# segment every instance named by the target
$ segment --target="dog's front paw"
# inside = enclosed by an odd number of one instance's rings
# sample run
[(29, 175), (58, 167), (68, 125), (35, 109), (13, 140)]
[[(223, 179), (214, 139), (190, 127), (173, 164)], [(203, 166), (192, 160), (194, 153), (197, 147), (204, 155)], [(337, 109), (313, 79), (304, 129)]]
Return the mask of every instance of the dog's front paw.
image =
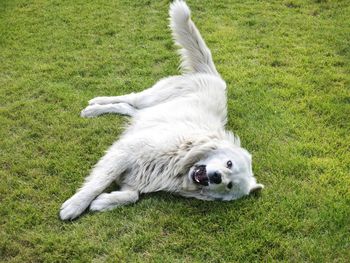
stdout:
[(92, 118), (97, 116), (101, 114), (100, 111), (100, 105), (91, 105), (89, 106), (88, 106), (84, 109), (81, 111), (80, 116), (86, 118)]
[(109, 196), (110, 194), (105, 193), (100, 195), (93, 201), (92, 202), (90, 206), (90, 210), (93, 211), (105, 211), (110, 209), (114, 207), (115, 206), (111, 206), (111, 202), (109, 198)]
[(60, 210), (60, 218), (63, 220), (72, 220), (76, 218), (83, 213), (86, 208), (87, 208), (89, 204), (90, 203), (85, 200), (84, 200), (76, 194), (72, 197), (63, 203)]

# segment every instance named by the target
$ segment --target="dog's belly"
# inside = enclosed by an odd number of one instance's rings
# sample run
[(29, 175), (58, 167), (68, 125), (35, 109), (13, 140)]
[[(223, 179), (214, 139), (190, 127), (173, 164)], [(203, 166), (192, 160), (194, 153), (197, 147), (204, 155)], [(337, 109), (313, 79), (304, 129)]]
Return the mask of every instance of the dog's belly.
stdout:
[(137, 130), (152, 129), (161, 132), (169, 131), (172, 132), (180, 131), (184, 132), (194, 130), (211, 130), (222, 129), (226, 122), (226, 112), (219, 112), (211, 110), (209, 107), (205, 106), (206, 107), (201, 106), (202, 102), (195, 100), (186, 98), (184, 99), (178, 99), (161, 104), (148, 108), (143, 109), (133, 118), (132, 123), (133, 130)]

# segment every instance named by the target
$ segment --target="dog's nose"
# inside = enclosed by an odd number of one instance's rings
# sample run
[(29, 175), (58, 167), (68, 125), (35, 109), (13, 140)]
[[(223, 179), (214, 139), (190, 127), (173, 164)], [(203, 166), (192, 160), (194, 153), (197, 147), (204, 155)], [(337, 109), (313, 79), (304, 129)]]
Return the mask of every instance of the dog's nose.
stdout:
[(219, 172), (216, 172), (209, 174), (209, 182), (212, 183), (218, 184), (221, 183), (222, 179), (221, 178), (221, 174)]

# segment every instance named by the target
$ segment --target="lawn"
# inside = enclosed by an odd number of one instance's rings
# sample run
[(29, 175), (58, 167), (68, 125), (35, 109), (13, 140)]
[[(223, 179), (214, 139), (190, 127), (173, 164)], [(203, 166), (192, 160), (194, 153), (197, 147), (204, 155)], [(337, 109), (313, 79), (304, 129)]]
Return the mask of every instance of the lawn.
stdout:
[(0, 6), (0, 262), (272, 262), (348, 262), (350, 255), (350, 6), (349, 0), (284, 0), (276, 1), (240, 0), (231, 1), (189, 0), (194, 20), (211, 50), (218, 69), (228, 84), (229, 129), (241, 137), (243, 146), (253, 154), (255, 176), (266, 186), (261, 194), (232, 202), (207, 202), (160, 193), (144, 195), (138, 203), (103, 213), (87, 213), (74, 222), (61, 222), (58, 216), (60, 205), (76, 191), (91, 168), (123, 130), (128, 118), (110, 115), (92, 119), (83, 119), (78, 116), (90, 98), (101, 95), (115, 95), (144, 90), (162, 77), (178, 74), (178, 60), (167, 23), (169, 1), (127, 0), (76, 1), (56, 0), (1, 0)]

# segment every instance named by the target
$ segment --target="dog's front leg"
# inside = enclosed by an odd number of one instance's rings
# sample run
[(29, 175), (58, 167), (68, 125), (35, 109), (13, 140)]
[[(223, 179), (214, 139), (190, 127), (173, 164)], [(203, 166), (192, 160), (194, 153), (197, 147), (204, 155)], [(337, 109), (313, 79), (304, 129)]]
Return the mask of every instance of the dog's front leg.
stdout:
[(119, 191), (114, 191), (110, 193), (103, 193), (98, 196), (95, 200), (93, 200), (90, 206), (90, 210), (93, 211), (105, 211), (113, 209), (116, 207), (129, 204), (134, 203), (139, 199), (139, 192), (131, 189), (122, 189)]
[(85, 209), (89, 206), (93, 199), (94, 199), (99, 195), (115, 180), (127, 169), (127, 156), (123, 150), (121, 144), (115, 143), (108, 151), (104, 157), (99, 161), (93, 169), (91, 173), (86, 179), (83, 185), (73, 196), (63, 203), (61, 207), (60, 214), (60, 218), (63, 220), (71, 220), (77, 217), (83, 213)]

